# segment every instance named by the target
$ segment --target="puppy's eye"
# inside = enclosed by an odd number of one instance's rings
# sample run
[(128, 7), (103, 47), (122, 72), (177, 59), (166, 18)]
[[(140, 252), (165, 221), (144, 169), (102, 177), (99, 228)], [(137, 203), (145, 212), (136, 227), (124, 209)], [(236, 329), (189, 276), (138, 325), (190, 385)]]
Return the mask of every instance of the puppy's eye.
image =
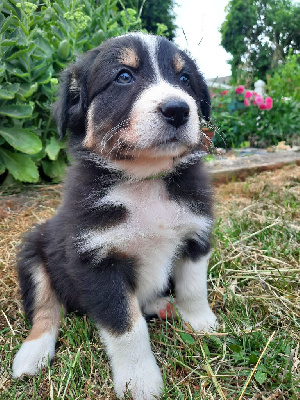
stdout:
[(130, 72), (125, 71), (121, 71), (117, 76), (115, 80), (117, 83), (124, 84), (130, 84), (134, 81), (133, 77)]
[(182, 74), (180, 78), (180, 82), (181, 82), (187, 86), (189, 86), (190, 82), (190, 78), (188, 74), (184, 73), (185, 74)]

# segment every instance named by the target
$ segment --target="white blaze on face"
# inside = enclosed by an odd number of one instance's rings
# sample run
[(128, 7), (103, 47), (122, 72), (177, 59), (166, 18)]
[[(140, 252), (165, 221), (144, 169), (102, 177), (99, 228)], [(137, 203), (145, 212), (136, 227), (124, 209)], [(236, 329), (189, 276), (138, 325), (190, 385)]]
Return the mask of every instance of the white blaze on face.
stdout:
[[(131, 121), (131, 128), (126, 139), (129, 141), (135, 142), (135, 146), (139, 148), (144, 149), (151, 147), (156, 143), (164, 143), (164, 139), (170, 135), (176, 130), (177, 134), (181, 139), (176, 146), (177, 153), (181, 144), (183, 151), (187, 145), (192, 146), (198, 143), (200, 128), (197, 106), (195, 100), (187, 93), (178, 87), (174, 87), (164, 80), (159, 83), (149, 87), (142, 92), (133, 106), (130, 117)], [(187, 122), (177, 129), (165, 120), (161, 112), (161, 106), (171, 100), (185, 101), (189, 108), (189, 118)], [(164, 149), (163, 154), (167, 154)]]
[[(160, 142), (164, 143), (164, 136), (166, 137), (176, 129), (165, 121), (161, 113), (160, 109), (162, 105), (171, 100), (185, 101), (189, 108), (189, 121), (178, 129), (178, 133), (182, 138), (182, 144), (178, 143), (174, 146), (167, 149), (170, 156), (176, 156), (185, 150), (187, 145), (192, 146), (196, 144), (199, 140), (200, 125), (196, 101), (185, 91), (178, 87), (172, 85), (163, 79), (159, 68), (157, 55), (159, 41), (156, 36), (136, 33), (129, 35), (138, 37), (143, 43), (148, 52), (151, 64), (151, 68), (154, 72), (154, 77), (152, 85), (145, 89), (138, 97), (132, 108), (130, 115), (131, 122), (130, 127), (122, 134), (122, 138), (134, 146), (139, 149), (145, 149), (153, 147), (153, 144)], [(160, 155), (160, 149), (156, 147), (155, 152), (156, 157)], [(162, 155), (166, 156), (166, 150), (162, 149)]]

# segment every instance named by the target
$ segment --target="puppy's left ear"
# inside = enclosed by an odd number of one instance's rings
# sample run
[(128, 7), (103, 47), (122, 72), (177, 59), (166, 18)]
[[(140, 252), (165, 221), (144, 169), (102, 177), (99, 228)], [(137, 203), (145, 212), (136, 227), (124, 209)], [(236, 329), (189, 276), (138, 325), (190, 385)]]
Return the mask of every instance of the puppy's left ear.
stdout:
[(85, 117), (87, 105), (86, 85), (82, 81), (83, 79), (77, 78), (74, 66), (72, 66), (62, 73), (60, 79), (60, 91), (59, 98), (53, 106), (52, 112), (56, 121), (60, 138), (61, 138), (65, 135), (68, 128), (74, 133), (83, 134), (85, 133)]
[(206, 121), (209, 121), (210, 117), (211, 103), (210, 99), (210, 95), (208, 87), (203, 78), (201, 76), (200, 96), (200, 107), (201, 113), (202, 118)]

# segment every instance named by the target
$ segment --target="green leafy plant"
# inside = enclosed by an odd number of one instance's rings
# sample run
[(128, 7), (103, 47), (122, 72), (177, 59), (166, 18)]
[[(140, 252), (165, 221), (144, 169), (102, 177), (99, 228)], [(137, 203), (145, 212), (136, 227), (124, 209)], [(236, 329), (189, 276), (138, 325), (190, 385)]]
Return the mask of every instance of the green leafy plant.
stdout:
[(277, 68), (272, 76), (268, 76), (267, 83), (267, 87), (268, 91), (274, 98), (279, 99), (283, 99), (281, 97), (290, 98), (295, 101), (300, 101), (300, 54), (290, 54), (287, 58), (284, 63)]
[(37, 182), (41, 176), (49, 180), (58, 181), (62, 178), (67, 161), (65, 150), (65, 142), (59, 140), (50, 109), (56, 98), (59, 72), (69, 63), (74, 61), (77, 55), (98, 45), (107, 38), (125, 33), (130, 30), (138, 29), (140, 22), (135, 10), (128, 9), (118, 12), (117, 0), (109, 0), (105, 1), (89, 0), (83, 3), (78, 0), (37, 1), (13, 0), (0, 0), (0, 148), (0, 177), (2, 181), (8, 174), (17, 180), (25, 182)]

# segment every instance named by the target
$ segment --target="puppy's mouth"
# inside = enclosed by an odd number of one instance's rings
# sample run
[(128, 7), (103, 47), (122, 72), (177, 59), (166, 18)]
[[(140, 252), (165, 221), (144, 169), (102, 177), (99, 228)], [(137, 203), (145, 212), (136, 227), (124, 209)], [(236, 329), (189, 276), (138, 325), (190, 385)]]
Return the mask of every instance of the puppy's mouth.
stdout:
[(156, 139), (154, 145), (160, 146), (169, 145), (180, 145), (184, 146), (188, 145), (188, 141), (184, 134), (184, 132), (179, 129), (172, 128), (168, 128), (166, 132), (165, 131), (161, 137)]

